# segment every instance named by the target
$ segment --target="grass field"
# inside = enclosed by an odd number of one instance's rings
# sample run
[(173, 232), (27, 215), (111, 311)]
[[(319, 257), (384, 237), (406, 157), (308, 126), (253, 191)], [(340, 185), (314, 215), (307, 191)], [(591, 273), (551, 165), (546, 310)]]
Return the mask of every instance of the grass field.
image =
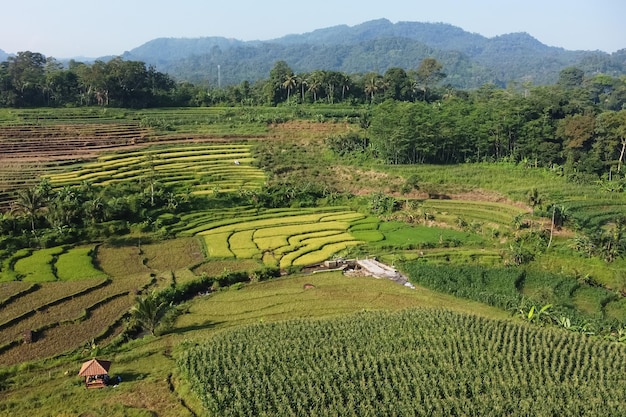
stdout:
[[(601, 190), (595, 185), (583, 185), (569, 182), (564, 178), (545, 168), (536, 169), (512, 164), (481, 163), (483, 164), (461, 164), (450, 166), (424, 165), (416, 166), (376, 166), (376, 169), (406, 177), (417, 174), (424, 187), (432, 192), (445, 195), (466, 194), (473, 194), (476, 200), (499, 199), (493, 192), (503, 195), (514, 201), (528, 202), (528, 194), (535, 188), (544, 206), (551, 204), (563, 205), (567, 211), (571, 222), (582, 228), (591, 228), (603, 225), (615, 218), (626, 215), (626, 195), (622, 193), (613, 193)], [(494, 219), (499, 219), (501, 214), (497, 208), (494, 212)], [(469, 207), (474, 203), (465, 202)], [(449, 204), (444, 201), (436, 204)], [(510, 212), (514, 208), (509, 208), (505, 210)], [(490, 190), (485, 195), (485, 190)], [(464, 205), (460, 202), (456, 204)]]

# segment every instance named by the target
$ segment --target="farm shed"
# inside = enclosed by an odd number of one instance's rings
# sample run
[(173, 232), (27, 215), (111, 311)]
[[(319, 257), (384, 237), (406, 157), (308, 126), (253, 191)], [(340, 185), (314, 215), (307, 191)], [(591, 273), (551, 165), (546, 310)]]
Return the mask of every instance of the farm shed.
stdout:
[(110, 361), (95, 359), (93, 359), (82, 364), (80, 371), (78, 375), (85, 378), (86, 388), (101, 388), (106, 386), (109, 379), (108, 372), (111, 365)]

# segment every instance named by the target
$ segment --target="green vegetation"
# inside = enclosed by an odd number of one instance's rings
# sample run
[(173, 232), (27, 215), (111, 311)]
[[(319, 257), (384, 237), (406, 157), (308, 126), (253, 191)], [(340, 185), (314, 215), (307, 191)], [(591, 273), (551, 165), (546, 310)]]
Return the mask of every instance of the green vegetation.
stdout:
[(33, 252), (30, 256), (21, 258), (16, 261), (13, 268), (16, 274), (21, 280), (29, 282), (38, 282), (55, 281), (57, 278), (53, 266), (55, 260), (64, 250), (61, 246), (48, 249), (44, 249)]
[[(600, 95), (595, 77), (583, 84), (501, 89), (487, 86), (469, 93), (439, 88), (443, 68), (431, 58), (409, 73), (394, 70), (382, 77), (370, 73), (344, 91), (330, 72), (317, 74), (306, 82), (327, 80), (308, 92), (285, 63), (277, 63), (260, 90), (238, 100), (238, 106), (137, 109), (102, 107), (4, 109), (0, 111), (0, 210), (0, 415), (21, 414), (131, 415), (140, 408), (164, 416), (204, 415), (200, 399), (219, 414), (250, 414), (291, 413), (304, 407), (324, 415), (330, 406), (387, 415), (391, 402), (429, 413), (484, 414), (485, 404), (502, 406), (494, 414), (551, 414), (560, 400), (567, 411), (603, 412), (615, 403), (596, 399), (616, 398), (613, 363), (622, 363), (626, 324), (626, 212), (624, 208), (622, 81), (607, 78)], [(300, 275), (299, 270), (336, 257), (359, 258), (374, 256), (409, 276), (416, 290), (392, 282), (332, 273)], [(117, 390), (102, 391), (103, 409), (90, 408), (73, 369), (84, 358), (105, 355), (115, 360), (125, 381)], [(247, 348), (260, 349), (256, 335), (266, 335), (265, 351), (249, 362), (254, 368), (232, 385), (224, 368), (209, 368), (203, 376), (220, 369), (209, 392), (198, 387), (192, 368), (176, 369), (175, 364), (202, 366), (238, 348), (238, 355), (224, 361), (246, 361)], [(333, 345), (353, 354), (342, 369), (335, 368)], [(379, 312), (345, 316), (363, 310), (402, 310), (416, 306), (428, 309), (389, 316)], [(275, 349), (280, 337), (293, 341), (297, 359)], [(293, 359), (284, 387), (264, 360), (282, 369)], [(320, 341), (299, 344), (310, 330), (326, 340), (322, 349), (306, 351)], [(188, 356), (212, 347), (211, 341), (228, 345), (203, 360)], [(169, 89), (143, 98), (178, 104)], [(135, 100), (111, 89), (110, 106)], [(531, 404), (510, 405), (513, 398), (534, 398)], [(301, 321), (296, 318), (333, 318), (325, 322)], [(391, 351), (414, 360), (399, 363)], [(334, 343), (340, 332), (356, 335)], [(249, 346), (236, 339), (252, 333)], [(470, 395), (475, 403), (449, 399)], [(491, 369), (505, 370), (509, 383)], [(253, 106), (254, 102), (272, 102), (274, 107)], [(110, 65), (141, 67), (114, 60)], [(35, 98), (26, 88), (21, 99)], [(409, 392), (403, 378), (415, 384)], [(543, 351), (548, 340), (554, 351)]]
[(624, 323), (621, 319), (626, 313), (621, 297), (609, 290), (569, 276), (516, 267), (498, 268), (469, 265), (463, 266), (434, 264), (421, 261), (411, 261), (402, 265), (413, 282), (443, 292), (495, 306), (530, 319), (530, 309), (538, 310), (543, 306), (549, 306), (544, 317), (544, 322), (563, 326), (571, 330), (580, 331), (590, 334), (594, 333), (607, 334), (624, 327)]
[[(596, 415), (610, 414), (618, 407), (624, 366), (618, 365), (626, 353), (624, 347), (553, 331), (441, 311), (410, 310), (396, 313), (367, 312), (331, 320), (315, 321), (295, 320), (274, 324), (249, 326), (220, 334), (181, 355), (179, 365), (211, 415), (243, 416), (252, 415), (375, 415), (418, 414), (442, 416), (461, 414), (525, 416), (582, 413)], [(594, 355), (594, 361), (577, 359), (590, 354)]]
[(84, 247), (77, 247), (70, 249), (66, 252), (61, 254), (58, 258), (55, 264), (56, 272), (59, 279), (68, 281), (73, 280), (92, 278), (102, 278), (106, 275), (101, 271), (95, 268), (93, 264), (93, 259), (94, 247), (90, 246), (86, 246)]

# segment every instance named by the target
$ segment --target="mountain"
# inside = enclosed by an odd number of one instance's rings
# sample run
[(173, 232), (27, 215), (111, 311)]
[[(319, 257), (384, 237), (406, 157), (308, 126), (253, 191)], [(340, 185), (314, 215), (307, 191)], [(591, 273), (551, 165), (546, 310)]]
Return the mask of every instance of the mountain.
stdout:
[(0, 62), (5, 62), (8, 58), (11, 55), (7, 53), (4, 50), (0, 49)]
[(320, 29), (306, 33), (288, 35), (274, 40), (249, 42), (220, 37), (186, 38), (161, 38), (150, 41), (123, 54), (124, 59), (143, 61), (179, 80), (185, 80), (197, 83), (217, 84), (219, 65), (222, 85), (237, 84), (244, 80), (252, 81), (267, 78), (276, 61), (283, 60), (297, 73), (308, 72), (319, 69), (340, 71), (350, 74), (374, 71), (381, 73), (392, 67), (415, 69), (424, 58), (433, 57), (442, 62), (447, 76), (446, 83), (459, 88), (474, 88), (489, 83), (504, 86), (510, 81), (530, 81), (536, 84), (550, 84), (556, 82), (560, 71), (569, 66), (576, 66), (588, 74), (605, 73), (614, 76), (626, 74), (626, 49), (610, 54), (598, 51), (572, 51), (545, 45), (526, 33), (514, 33), (488, 38), (445, 23), (399, 22), (395, 24), (385, 19), (379, 19), (352, 26), (342, 25)]

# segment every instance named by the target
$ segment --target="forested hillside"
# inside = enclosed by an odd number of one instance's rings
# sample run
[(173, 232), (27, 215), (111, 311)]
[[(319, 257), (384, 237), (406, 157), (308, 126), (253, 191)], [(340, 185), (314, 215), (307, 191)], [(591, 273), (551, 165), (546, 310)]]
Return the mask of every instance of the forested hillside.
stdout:
[(503, 87), (510, 81), (550, 84), (556, 82), (559, 71), (569, 66), (578, 66), (588, 75), (603, 73), (617, 76), (626, 72), (623, 50), (610, 54), (598, 51), (571, 51), (545, 45), (526, 33), (515, 33), (489, 38), (443, 23), (398, 22), (394, 24), (384, 18), (349, 27), (345, 25), (321, 29), (305, 34), (291, 35), (268, 41), (245, 42), (217, 37), (190, 39), (156, 39), (123, 54), (125, 59), (145, 61), (179, 80), (216, 85), (238, 84), (244, 80), (253, 81), (263, 78), (275, 61), (284, 60), (298, 73), (321, 69), (349, 73), (384, 72), (391, 68), (413, 69), (423, 58), (434, 57), (443, 63), (449, 76), (447, 83), (456, 88), (475, 88), (489, 82)]

